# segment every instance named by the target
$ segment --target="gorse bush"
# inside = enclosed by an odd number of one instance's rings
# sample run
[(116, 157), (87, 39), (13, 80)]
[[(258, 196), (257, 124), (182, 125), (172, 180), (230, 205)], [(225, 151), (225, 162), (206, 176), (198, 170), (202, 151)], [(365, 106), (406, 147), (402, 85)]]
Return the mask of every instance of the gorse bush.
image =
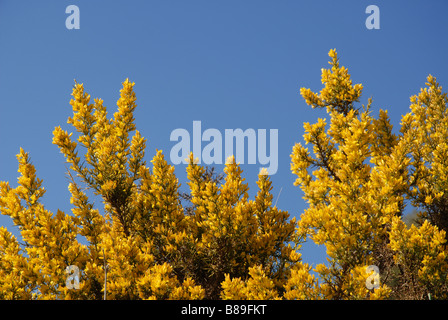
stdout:
[[(330, 50), (330, 69), (322, 69), (323, 89), (318, 93), (302, 88), (301, 93), (307, 104), (315, 108), (326, 108), (330, 120), (320, 119), (314, 124), (304, 123), (306, 145), (295, 144), (291, 156), (291, 170), (297, 177), (295, 184), (303, 190), (308, 207), (297, 220), (273, 205), (272, 182), (264, 170), (258, 176), (258, 190), (254, 199), (249, 199), (248, 188), (239, 165), (230, 156), (220, 177), (198, 163), (191, 153), (186, 171), (190, 193), (182, 194), (172, 165), (168, 164), (160, 150), (148, 165), (145, 160), (145, 140), (136, 128), (133, 115), (137, 103), (132, 82), (125, 80), (117, 104), (119, 109), (110, 119), (101, 99), (91, 101), (82, 84), (75, 83), (70, 102), (74, 115), (67, 120), (76, 131), (71, 133), (55, 127), (53, 140), (69, 165), (72, 214), (47, 211), (41, 201), (45, 190), (27, 153), (20, 148), (18, 185), (15, 189), (7, 182), (0, 183), (0, 213), (10, 216), (21, 232), (22, 243), (4, 227), (0, 227), (0, 299), (101, 299), (105, 296), (109, 299), (388, 299), (447, 299), (448, 261), (446, 245), (448, 221), (448, 99), (434, 77), (428, 76), (425, 89), (411, 99), (411, 111), (402, 118), (400, 135), (394, 134), (386, 111), (381, 110), (377, 119), (372, 114), (372, 99), (365, 107), (359, 103), (363, 88), (361, 84), (353, 85), (347, 68), (340, 66), (336, 50)], [(328, 263), (311, 266), (301, 260), (300, 246), (308, 239), (327, 248)], [(407, 227), (401, 219), (407, 202), (419, 210), (417, 224)], [(68, 266), (78, 267), (78, 289), (68, 285)], [(371, 265), (379, 266), (380, 283), (373, 288), (369, 287)], [(94, 205), (90, 192), (102, 199), (102, 207)]]

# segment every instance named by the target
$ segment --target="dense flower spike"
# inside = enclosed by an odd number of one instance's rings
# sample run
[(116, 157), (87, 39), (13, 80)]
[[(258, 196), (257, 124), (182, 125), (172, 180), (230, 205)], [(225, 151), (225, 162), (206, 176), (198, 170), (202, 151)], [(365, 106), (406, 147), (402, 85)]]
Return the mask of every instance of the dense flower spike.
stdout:
[(353, 107), (354, 102), (358, 102), (362, 92), (363, 86), (359, 84), (352, 85), (352, 81), (347, 68), (339, 66), (339, 61), (336, 50), (332, 49), (329, 53), (329, 56), (333, 59), (328, 63), (331, 65), (331, 69), (322, 69), (322, 75), (321, 80), (324, 87), (318, 95), (309, 89), (301, 88), (300, 92), (307, 104), (315, 108), (321, 108), (326, 107), (329, 112), (333, 110), (342, 113), (346, 115)]
[(448, 98), (447, 93), (443, 93), (441, 87), (433, 76), (429, 75), (426, 84), (426, 88), (421, 89), (420, 93), (411, 97), (411, 112), (402, 117), (402, 131), (403, 139), (409, 146), (411, 172), (410, 177), (410, 189), (407, 195), (412, 201), (414, 206), (422, 209), (421, 218), (426, 219), (448, 233), (448, 167), (447, 163), (448, 155)]

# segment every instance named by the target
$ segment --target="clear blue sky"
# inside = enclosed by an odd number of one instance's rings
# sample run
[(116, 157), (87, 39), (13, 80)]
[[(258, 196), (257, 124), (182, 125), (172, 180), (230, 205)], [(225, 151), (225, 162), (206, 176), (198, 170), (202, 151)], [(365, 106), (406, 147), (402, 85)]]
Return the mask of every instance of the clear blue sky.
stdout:
[[(70, 95), (75, 79), (83, 85), (92, 98), (102, 98), (112, 114), (115, 110), (121, 84), (127, 78), (135, 82), (138, 108), (135, 113), (137, 127), (147, 140), (147, 161), (151, 159), (157, 149), (162, 149), (169, 161), (169, 152), (175, 143), (170, 141), (170, 133), (177, 128), (184, 128), (191, 132), (194, 119), (202, 121), (202, 129), (215, 128), (224, 133), (224, 129), (279, 129), (278, 172), (272, 176), (275, 198), (283, 188), (277, 205), (297, 218), (306, 207), (300, 188), (292, 186), (295, 178), (290, 171), (290, 156), (293, 145), (302, 141), (303, 122), (314, 122), (326, 113), (309, 108), (299, 94), (300, 87), (308, 87), (315, 91), (321, 90), (320, 69), (328, 66), (328, 50), (336, 47), (342, 64), (349, 68), (353, 81), (364, 85), (362, 103), (372, 96), (375, 115), (380, 108), (387, 108), (397, 131), (401, 117), (409, 111), (409, 98), (423, 87), (428, 74), (435, 75), (446, 92), (448, 88), (448, 19), (448, 2), (443, 0), (419, 1), (372, 0), (366, 1), (233, 0), (219, 1), (201, 0), (141, 1), (36, 1), (0, 0), (0, 180), (17, 185), (17, 162), (15, 156), (22, 147), (29, 152), (47, 191), (43, 202), (49, 210), (70, 212), (68, 184), (63, 156), (51, 141), (54, 127), (60, 125), (67, 130), (66, 118), (71, 114)], [(368, 30), (365, 25), (366, 7), (372, 3), (380, 8), (380, 30)], [(68, 30), (65, 26), (66, 6), (76, 4), (80, 10), (80, 30)], [(324, 261), (324, 249), (308, 244), (302, 250), (304, 262), (315, 263)], [(242, 166), (253, 195), (259, 164)], [(177, 165), (175, 172), (185, 187), (185, 165)], [(8, 217), (0, 216), (0, 225), (4, 225), (17, 234)]]

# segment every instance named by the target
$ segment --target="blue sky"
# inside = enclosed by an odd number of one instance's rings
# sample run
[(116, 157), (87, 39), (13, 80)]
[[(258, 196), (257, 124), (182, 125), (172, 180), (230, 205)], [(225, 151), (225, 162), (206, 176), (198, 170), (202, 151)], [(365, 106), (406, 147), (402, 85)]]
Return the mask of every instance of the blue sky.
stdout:
[[(0, 180), (17, 185), (17, 162), (15, 156), (21, 147), (29, 152), (47, 191), (43, 201), (49, 210), (70, 212), (68, 184), (63, 156), (51, 142), (54, 126), (60, 126), (71, 131), (65, 120), (71, 115), (70, 95), (75, 78), (93, 98), (102, 98), (110, 113), (115, 111), (121, 83), (127, 78), (134, 82), (138, 107), (135, 113), (137, 128), (147, 140), (147, 163), (160, 148), (169, 161), (169, 153), (175, 142), (170, 141), (171, 132), (180, 127), (192, 132), (193, 121), (201, 120), (203, 130), (214, 127), (224, 133), (224, 129), (278, 129), (278, 171), (272, 178), (275, 198), (281, 190), (278, 207), (297, 217), (307, 208), (299, 188), (292, 185), (295, 179), (290, 170), (290, 156), (293, 145), (302, 141), (303, 122), (313, 122), (326, 115), (325, 111), (312, 110), (299, 95), (300, 86), (317, 91), (321, 90), (320, 69), (328, 67), (328, 50), (336, 47), (342, 64), (349, 68), (353, 81), (364, 85), (362, 103), (373, 97), (373, 111), (376, 115), (380, 108), (387, 109), (397, 131), (401, 116), (409, 111), (409, 98), (423, 87), (428, 74), (435, 75), (446, 92), (448, 87), (447, 33), (448, 29), (448, 2), (443, 0), (423, 1), (370, 0), (366, 1), (231, 0), (221, 1), (197, 0), (141, 1), (36, 1), (0, 0)], [(312, 264), (324, 261), (324, 249), (307, 243), (302, 250), (303, 260)], [(80, 8), (80, 30), (70, 30), (65, 27), (66, 7), (73, 4)], [(368, 30), (365, 25), (367, 5), (376, 4), (380, 10), (380, 30)], [(253, 197), (256, 190), (256, 177), (260, 164), (242, 166)], [(185, 165), (176, 165), (176, 173), (185, 188)], [(17, 234), (8, 217), (0, 216), (0, 223)]]

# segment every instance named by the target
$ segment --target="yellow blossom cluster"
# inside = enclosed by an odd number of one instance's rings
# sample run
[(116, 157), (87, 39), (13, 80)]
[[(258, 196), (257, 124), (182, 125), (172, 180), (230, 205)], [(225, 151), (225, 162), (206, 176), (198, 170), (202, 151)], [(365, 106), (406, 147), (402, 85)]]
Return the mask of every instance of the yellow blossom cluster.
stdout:
[[(146, 141), (136, 129), (133, 114), (136, 107), (134, 84), (127, 80), (123, 84), (117, 104), (118, 109), (110, 120), (101, 98), (90, 102), (90, 95), (85, 92), (83, 84), (75, 83), (70, 104), (74, 112), (67, 122), (75, 128), (75, 133), (70, 133), (57, 126), (53, 133), (53, 143), (58, 146), (69, 165), (71, 215), (60, 211), (55, 214), (45, 209), (40, 199), (45, 192), (27, 153), (21, 149), (18, 156), (19, 166), (18, 188), (13, 188), (6, 182), (0, 183), (0, 212), (11, 217), (20, 230), (23, 244), (4, 228), (0, 228), (0, 299), (191, 299), (220, 298), (226, 277), (251, 281), (251, 276), (263, 275), (268, 281), (274, 297), (282, 289), (289, 273), (289, 266), (299, 259), (294, 242), (296, 222), (272, 204), (272, 185), (268, 175), (261, 173), (257, 182), (259, 190), (254, 200), (249, 200), (247, 185), (242, 177), (242, 171), (232, 156), (226, 163), (223, 180), (218, 179), (194, 161), (193, 153), (187, 171), (190, 193), (186, 207), (184, 205), (179, 182), (174, 172), (174, 166), (168, 164), (161, 150), (157, 151), (148, 168), (145, 159)], [(73, 265), (79, 274), (68, 274), (67, 269)], [(92, 197), (101, 198), (102, 206), (95, 205)], [(68, 281), (78, 281), (79, 287), (67, 285)], [(262, 289), (256, 296), (261, 297)]]
[[(358, 102), (362, 89), (361, 85), (352, 86), (346, 67), (340, 67), (336, 52), (332, 49), (329, 53), (331, 70), (322, 70), (322, 82), (324, 86), (319, 95), (302, 87), (301, 93), (307, 104), (313, 107), (326, 107), (331, 120), (320, 119), (314, 124), (304, 123), (304, 145), (298, 143), (293, 147), (291, 169), (297, 176), (295, 184), (300, 186), (309, 205), (299, 219), (297, 232), (305, 237), (310, 237), (317, 245), (325, 245), (329, 258), (329, 264), (319, 264), (313, 270), (319, 274), (319, 295), (330, 299), (424, 298), (424, 292), (440, 298), (440, 292), (446, 290), (448, 281), (446, 270), (447, 263), (445, 237), (438, 229), (447, 230), (448, 202), (444, 196), (447, 189), (448, 156), (445, 152), (448, 129), (447, 96), (432, 76), (428, 77), (428, 89), (423, 89), (419, 95), (411, 98), (411, 112), (403, 117), (401, 135), (394, 134), (386, 111), (380, 110), (378, 119), (373, 117), (371, 112), (372, 98), (361, 108), (355, 108), (354, 102)], [(422, 209), (420, 226), (408, 229), (402, 220), (406, 199), (411, 199), (414, 206)], [(366, 289), (366, 269), (367, 265), (378, 265), (381, 272), (382, 284), (372, 292)], [(312, 152), (308, 149), (305, 145), (312, 145)], [(419, 292), (413, 296), (409, 292)]]
[[(162, 151), (158, 149), (148, 165), (145, 159), (146, 141), (136, 128), (133, 114), (137, 106), (133, 83), (125, 79), (117, 103), (118, 109), (110, 119), (101, 99), (91, 101), (82, 84), (75, 83), (70, 104), (74, 113), (67, 121), (76, 131), (71, 133), (57, 126), (53, 132), (53, 140), (69, 165), (68, 170), (71, 213), (48, 211), (41, 201), (45, 191), (28, 154), (21, 148), (18, 156), (18, 185), (15, 189), (7, 182), (0, 182), (0, 213), (9, 216), (20, 232), (20, 240), (5, 228), (0, 226), (0, 299), (307, 299), (446, 299), (448, 290), (448, 257), (447, 240), (448, 218), (448, 98), (434, 77), (428, 76), (425, 89), (411, 99), (410, 112), (402, 117), (400, 134), (394, 134), (387, 112), (381, 109), (376, 118), (372, 111), (372, 99), (358, 108), (363, 88), (361, 84), (353, 85), (347, 68), (340, 66), (337, 53), (333, 48), (329, 53), (331, 69), (322, 69), (322, 89), (318, 94), (302, 87), (301, 95), (312, 108), (326, 108), (328, 118), (319, 118), (315, 124), (304, 123), (304, 143), (298, 143), (292, 148), (291, 169), (308, 205), (297, 220), (273, 204), (272, 181), (264, 169), (259, 172), (254, 200), (249, 198), (249, 188), (234, 157), (227, 158), (222, 176), (199, 164), (193, 153), (189, 155), (186, 169), (188, 193), (182, 192), (174, 167), (167, 162)], [(303, 262), (300, 249), (306, 239), (326, 247), (328, 262), (313, 266)], [(412, 205), (421, 213), (410, 227), (403, 220), (407, 205)]]
[(301, 88), (300, 91), (306, 102), (308, 104), (314, 108), (321, 108), (325, 107), (329, 111), (334, 110), (346, 114), (353, 107), (353, 103), (358, 101), (361, 95), (363, 87), (361, 84), (352, 85), (351, 77), (347, 70), (344, 66), (340, 67), (336, 49), (331, 49), (329, 55), (332, 59), (329, 63), (331, 67), (330, 69), (322, 69), (322, 75), (321, 80), (324, 87), (319, 94), (313, 92), (309, 89)]
[(442, 88), (433, 76), (429, 75), (426, 82), (427, 88), (421, 89), (420, 93), (411, 97), (411, 111), (402, 118), (402, 129), (403, 139), (408, 146), (411, 170), (410, 170), (408, 198), (412, 200), (413, 205), (425, 209), (421, 211), (422, 219), (426, 219), (448, 232), (448, 168), (447, 164), (448, 154), (448, 94), (442, 92)]
[[(427, 293), (431, 295), (435, 299), (448, 299), (448, 253), (446, 249), (446, 235), (445, 231), (439, 229), (426, 219), (421, 226), (417, 228), (413, 223), (409, 229), (400, 218), (395, 217), (392, 223), (390, 234), (390, 246), (394, 254), (394, 259), (398, 265), (402, 268), (409, 282), (418, 282), (431, 289)], [(425, 298), (425, 291), (418, 287), (412, 289), (413, 298), (418, 299)]]

